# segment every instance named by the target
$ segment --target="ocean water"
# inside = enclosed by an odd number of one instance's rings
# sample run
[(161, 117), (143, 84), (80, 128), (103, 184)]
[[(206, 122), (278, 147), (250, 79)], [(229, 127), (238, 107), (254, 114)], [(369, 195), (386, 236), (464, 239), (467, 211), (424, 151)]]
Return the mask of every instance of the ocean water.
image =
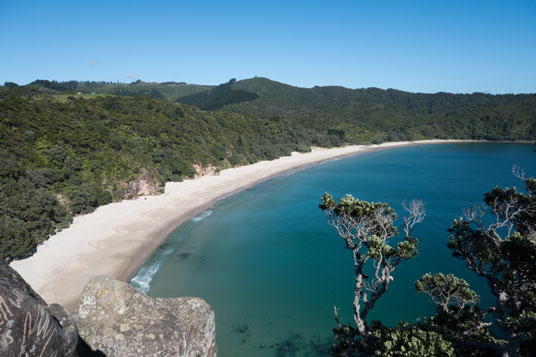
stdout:
[(513, 165), (520, 165), (529, 175), (536, 176), (536, 155), (531, 144), (475, 143), (405, 147), (373, 152), (330, 162), (272, 179), (218, 202), (210, 209), (178, 227), (154, 253), (131, 281), (132, 285), (153, 297), (198, 296), (204, 298), (216, 312), (216, 339), (219, 356), (323, 356), (332, 344), (333, 307), (337, 306), (344, 322), (352, 322), (353, 276), (352, 256), (318, 207), (320, 197), (327, 191), (337, 199), (348, 193), (365, 200), (387, 202), (403, 215), (402, 202), (417, 198), (425, 201), (427, 216), (413, 233), (420, 240), (419, 257), (404, 263), (394, 273), (395, 279), (370, 316), (391, 325), (400, 320), (412, 322), (434, 313), (435, 308), (428, 298), (415, 293), (413, 282), (428, 272), (453, 273), (465, 278), (480, 295), (483, 306), (491, 301), (485, 281), (466, 269), (462, 262), (452, 257), (446, 246), (448, 239), (447, 229), (465, 206), (482, 202), (483, 194), (495, 186), (524, 186), (511, 173)]

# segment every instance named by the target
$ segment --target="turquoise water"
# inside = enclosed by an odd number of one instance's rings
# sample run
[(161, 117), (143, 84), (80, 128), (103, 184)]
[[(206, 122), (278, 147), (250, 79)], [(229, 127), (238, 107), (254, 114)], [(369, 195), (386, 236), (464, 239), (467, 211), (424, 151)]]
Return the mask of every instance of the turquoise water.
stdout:
[(416, 230), (414, 235), (420, 239), (420, 257), (399, 266), (390, 289), (378, 303), (371, 317), (392, 325), (400, 320), (412, 321), (433, 314), (434, 307), (425, 296), (417, 295), (412, 283), (426, 272), (454, 273), (467, 279), (482, 296), (483, 304), (490, 301), (485, 282), (468, 271), (461, 262), (453, 258), (446, 246), (448, 235), (447, 229), (463, 207), (482, 201), (483, 193), (495, 186), (522, 186), (521, 182), (511, 174), (512, 165), (520, 165), (531, 175), (536, 175), (536, 155), (531, 144), (472, 143), (468, 144), (448, 144), (406, 147), (374, 152), (330, 162), (301, 171), (277, 177), (219, 202), (210, 210), (180, 226), (148, 260), (131, 283), (151, 295), (164, 297), (197, 296), (204, 298), (216, 311), (217, 345), (220, 356), (263, 356), (324, 355), (331, 342), (331, 330), (334, 326), (333, 306), (341, 307), (340, 316), (347, 322), (352, 322), (353, 268), (351, 255), (317, 206), (323, 193), (328, 191), (337, 199), (348, 192), (364, 200), (389, 202), (402, 216), (401, 202), (415, 198), (424, 200), (428, 212), (425, 220)]

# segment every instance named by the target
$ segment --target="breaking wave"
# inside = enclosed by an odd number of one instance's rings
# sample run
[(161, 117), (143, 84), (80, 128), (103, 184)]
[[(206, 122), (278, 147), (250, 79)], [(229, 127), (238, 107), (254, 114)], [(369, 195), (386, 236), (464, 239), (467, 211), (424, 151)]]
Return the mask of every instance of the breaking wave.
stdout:
[(148, 266), (143, 266), (135, 277), (131, 279), (131, 285), (135, 288), (141, 292), (145, 294), (149, 290), (152, 279), (154, 275), (159, 269), (163, 263), (160, 261)]
[(194, 222), (198, 222), (210, 216), (213, 212), (212, 210), (207, 210), (196, 216), (191, 219)]

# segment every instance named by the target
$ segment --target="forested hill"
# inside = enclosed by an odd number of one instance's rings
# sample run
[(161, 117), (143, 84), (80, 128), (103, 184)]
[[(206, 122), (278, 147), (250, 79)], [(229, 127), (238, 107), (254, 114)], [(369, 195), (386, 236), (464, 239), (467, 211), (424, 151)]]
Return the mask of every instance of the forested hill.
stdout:
[[(175, 82), (171, 81), (162, 83), (148, 82), (137, 80), (130, 83), (119, 83), (99, 81), (74, 81), (61, 82), (46, 80), (35, 80), (27, 86), (38, 90), (41, 92), (52, 94), (63, 93), (76, 93), (80, 92), (84, 94), (106, 94), (126, 96), (147, 95), (155, 99), (176, 100), (182, 97), (208, 91), (215, 86), (191, 84), (183, 82)], [(17, 84), (7, 82), (5, 85), (13, 87)]]
[(67, 225), (72, 215), (91, 211), (100, 205), (116, 200), (135, 197), (143, 185), (153, 191), (163, 187), (164, 182), (195, 176), (194, 164), (206, 167), (210, 165), (223, 168), (246, 164), (287, 155), (294, 151), (308, 151), (311, 144), (310, 134), (303, 128), (287, 120), (254, 119), (248, 116), (226, 112), (206, 112), (184, 105), (143, 96), (90, 96), (50, 95), (26, 87), (9, 89), (0, 87), (0, 252), (4, 259), (24, 256), (36, 245), (58, 229)]
[(392, 89), (384, 90), (376, 88), (358, 89), (350, 89), (332, 86), (328, 87), (300, 88), (280, 83), (264, 78), (255, 78), (236, 82), (231, 88), (259, 94), (259, 99), (225, 106), (224, 110), (256, 116), (279, 116), (293, 119), (303, 125), (322, 131), (333, 129), (343, 130), (346, 140), (353, 142), (360, 142), (369, 140), (384, 141), (408, 140), (425, 137), (469, 139), (510, 140), (533, 140), (536, 136), (536, 94), (504, 95), (492, 95), (480, 93), (462, 94), (438, 93), (434, 94), (412, 93)]
[[(218, 86), (204, 86), (170, 82), (157, 84), (138, 81), (128, 84), (97, 82), (61, 82), (38, 80), (24, 87), (9, 82), (0, 87), (0, 254), (5, 261), (26, 255), (49, 235), (68, 225), (73, 215), (92, 211), (98, 206), (116, 200), (135, 197), (139, 194), (161, 190), (165, 182), (195, 176), (194, 166), (225, 168), (288, 155), (293, 151), (308, 151), (310, 146), (335, 146), (347, 143), (376, 143), (384, 141), (442, 138), (507, 140), (533, 140), (536, 132), (536, 95), (497, 95), (414, 94), (394, 90), (366, 89), (352, 90), (340, 87), (298, 88), (261, 78), (239, 81), (232, 81)], [(214, 109), (206, 112), (198, 108)]]
[[(504, 95), (493, 95), (481, 93), (465, 94), (437, 93), (433, 94), (411, 93), (392, 89), (384, 90), (376, 88), (351, 89), (334, 86), (306, 88), (300, 88), (259, 77), (239, 81), (233, 80), (218, 86), (210, 86), (173, 82), (154, 83), (138, 80), (128, 84), (101, 82), (59, 82), (38, 79), (27, 86), (52, 95), (60, 93), (109, 94), (124, 96), (146, 95), (153, 98), (179, 102), (205, 110), (215, 110), (244, 114), (258, 118), (289, 118), (300, 126), (322, 133), (337, 133), (343, 142), (360, 143), (419, 139), (432, 137), (446, 138), (501, 140), (533, 140), (536, 135), (536, 94)], [(330, 143), (320, 137), (313, 141), (315, 145), (326, 146)]]

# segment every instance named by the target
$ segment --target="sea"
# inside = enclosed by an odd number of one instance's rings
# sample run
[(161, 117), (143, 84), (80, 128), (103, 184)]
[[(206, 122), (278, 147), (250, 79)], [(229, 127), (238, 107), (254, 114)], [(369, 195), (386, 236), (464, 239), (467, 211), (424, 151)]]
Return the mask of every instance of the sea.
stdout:
[(336, 326), (333, 316), (335, 306), (343, 323), (352, 323), (354, 278), (352, 255), (318, 206), (321, 197), (326, 191), (338, 199), (348, 194), (363, 200), (388, 203), (396, 210), (401, 220), (405, 213), (401, 204), (415, 198), (424, 201), (427, 214), (423, 222), (416, 227), (413, 235), (419, 239), (419, 257), (403, 262), (394, 273), (394, 280), (369, 317), (391, 326), (400, 321), (414, 322), (434, 314), (435, 306), (427, 296), (417, 294), (413, 283), (425, 273), (452, 273), (466, 279), (481, 298), (480, 306), (487, 306), (493, 301), (485, 281), (466, 269), (463, 262), (453, 257), (447, 247), (449, 236), (447, 230), (467, 206), (483, 203), (483, 194), (495, 186), (524, 188), (523, 182), (512, 174), (514, 165), (525, 171), (527, 176), (536, 176), (536, 153), (532, 144), (503, 143), (452, 143), (401, 147), (376, 151), (331, 161), (278, 176), (217, 202), (214, 206), (178, 227), (148, 259), (130, 281), (134, 287), (153, 297), (197, 296), (206, 300), (215, 309), (218, 356), (326, 356), (333, 341), (332, 329)]

